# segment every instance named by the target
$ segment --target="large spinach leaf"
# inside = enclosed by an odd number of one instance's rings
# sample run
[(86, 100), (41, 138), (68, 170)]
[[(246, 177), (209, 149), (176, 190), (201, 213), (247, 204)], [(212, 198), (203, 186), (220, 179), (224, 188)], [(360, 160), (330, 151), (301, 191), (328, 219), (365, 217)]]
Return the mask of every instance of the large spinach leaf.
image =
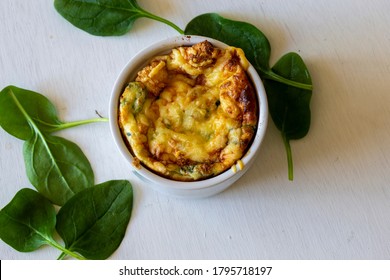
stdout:
[(32, 185), (44, 196), (57, 205), (63, 205), (76, 193), (86, 188), (94, 185), (94, 176), (92, 168), (88, 160), (80, 148), (74, 143), (63, 138), (44, 134), (40, 132), (33, 133), (32, 137), (25, 142), (23, 148), (23, 152), (27, 175)]
[(264, 79), (270, 79), (289, 85), (296, 87), (311, 90), (313, 85), (292, 80), (278, 74), (270, 68), (269, 63), (271, 49), (269, 41), (261, 31), (250, 23), (232, 20), (223, 17), (215, 13), (207, 13), (198, 16), (191, 20), (187, 25), (184, 32), (189, 35), (200, 35), (210, 37), (222, 41), (229, 45), (241, 48), (250, 62), (256, 69), (260, 76)]
[(44, 131), (48, 131), (59, 126), (63, 123), (58, 119), (56, 110), (53, 104), (44, 96), (32, 91), (12, 86), (8, 86), (1, 91), (0, 96), (0, 124), (2, 128), (12, 135), (20, 139), (25, 140), (30, 139), (34, 131), (34, 126)]
[(52, 204), (46, 199), (34, 190), (26, 188), (19, 191), (7, 206), (5, 206), (0, 212), (0, 238), (15, 249), (22, 252), (28, 252), (33, 251), (46, 244), (50, 244), (55, 242), (52, 237), (55, 230), (56, 216), (56, 211)]
[(25, 188), (17, 192), (13, 199), (4, 208), (0, 210), (0, 239), (15, 249), (21, 252), (30, 252), (36, 250), (45, 245), (51, 246), (77, 259), (85, 259), (81, 256), (68, 250), (56, 242), (53, 236), (55, 232), (56, 218), (56, 212), (54, 206), (47, 199), (37, 192), (31, 189)]
[[(308, 132), (310, 127), (311, 119), (310, 102), (312, 94), (312, 90), (306, 90), (269, 80), (265, 80), (264, 85), (266, 90), (270, 114), (276, 126), (281, 132), (287, 154), (289, 175), (289, 179), (293, 181), (293, 164), (290, 143), (290, 139), (299, 139), (305, 136)], [(302, 83), (310, 84), (312, 83), (310, 74), (302, 58), (296, 53), (288, 53), (279, 60), (272, 69), (277, 74), (292, 80)]]
[(65, 246), (68, 250), (79, 253), (89, 259), (105, 259), (111, 255), (119, 246), (124, 236), (131, 215), (133, 200), (133, 192), (130, 182), (123, 180), (113, 180), (95, 186), (95, 187), (83, 190), (71, 198), (58, 212), (56, 230), (65, 242)]
[(86, 120), (70, 122), (64, 122), (59, 120), (55, 106), (44, 96), (36, 92), (29, 90), (13, 86), (7, 86), (0, 93), (0, 126), (10, 134), (22, 140), (26, 140), (31, 138), (35, 130), (39, 130), (43, 132), (49, 133), (76, 126), (96, 122), (104, 122), (109, 121), (105, 118), (95, 118)]
[(162, 22), (170, 26), (176, 30), (181, 34), (183, 34), (183, 30), (171, 22), (165, 19), (155, 15), (141, 8), (138, 4), (136, 0), (55, 0), (54, 3), (55, 9), (67, 20), (75, 26), (93, 35), (106, 36), (122, 35), (126, 33), (130, 30), (137, 19), (143, 17), (148, 18)]

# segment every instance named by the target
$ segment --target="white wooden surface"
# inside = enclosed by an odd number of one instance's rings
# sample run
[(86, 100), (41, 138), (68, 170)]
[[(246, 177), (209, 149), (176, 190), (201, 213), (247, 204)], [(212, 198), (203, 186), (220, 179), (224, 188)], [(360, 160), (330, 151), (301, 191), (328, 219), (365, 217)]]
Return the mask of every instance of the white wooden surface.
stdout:
[[(288, 181), (285, 153), (281, 138), (274, 124), (270, 121), (264, 144), (253, 168), (233, 186), (222, 194), (204, 200), (181, 200), (166, 196), (151, 190), (131, 173), (116, 149), (110, 135), (108, 123), (93, 124), (61, 132), (63, 136), (75, 142), (83, 149), (93, 166), (97, 183), (112, 179), (130, 179), (135, 189), (135, 202), (133, 215), (123, 242), (111, 259), (390, 259), (390, 16), (390, 2), (385, 0), (366, 1), (348, 0), (295, 0), (291, 1), (221, 0), (210, 1), (178, 0), (138, 0), (140, 5), (150, 11), (171, 20), (183, 28), (193, 17), (206, 12), (217, 12), (232, 19), (248, 21), (260, 28), (269, 38), (272, 48), (272, 64), (283, 54), (293, 50), (300, 53), (311, 72), (315, 88), (312, 100), (312, 124), (310, 132), (304, 139), (292, 142), (295, 171), (295, 181)], [(57, 106), (61, 119), (69, 121), (95, 117), (95, 110), (107, 116), (111, 88), (120, 70), (135, 53), (150, 43), (177, 34), (175, 30), (160, 23), (145, 19), (137, 20), (131, 33), (121, 37), (96, 37), (77, 29), (64, 20), (55, 10), (52, 1), (0, 0), (0, 89), (11, 84), (45, 94)], [(26, 177), (22, 156), (22, 142), (0, 130), (0, 208), (4, 207), (21, 187), (31, 187)], [(32, 253), (18, 253), (0, 240), (0, 259), (55, 259), (60, 253), (54, 249), (46, 247)]]

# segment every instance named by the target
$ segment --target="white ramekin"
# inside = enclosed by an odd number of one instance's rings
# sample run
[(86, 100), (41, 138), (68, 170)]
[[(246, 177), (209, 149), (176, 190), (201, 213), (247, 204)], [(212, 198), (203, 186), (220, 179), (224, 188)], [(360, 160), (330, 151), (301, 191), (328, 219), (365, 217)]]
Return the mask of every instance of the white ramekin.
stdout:
[(242, 169), (237, 165), (234, 172), (233, 167), (214, 177), (203, 180), (191, 182), (182, 182), (169, 179), (160, 176), (143, 167), (138, 168), (133, 165), (134, 158), (128, 149), (123, 139), (118, 123), (118, 116), (119, 98), (127, 83), (134, 80), (138, 71), (145, 66), (154, 56), (168, 53), (173, 48), (185, 45), (192, 45), (207, 40), (215, 46), (219, 48), (224, 48), (228, 45), (214, 39), (200, 36), (176, 36), (155, 43), (145, 48), (133, 56), (120, 73), (113, 87), (109, 107), (109, 119), (111, 132), (115, 142), (120, 152), (125, 159), (124, 168), (129, 168), (146, 183), (145, 185), (163, 193), (179, 197), (197, 198), (210, 196), (221, 192), (229, 187), (245, 173), (250, 167), (254, 161), (259, 150), (266, 130), (268, 119), (268, 107), (266, 94), (261, 80), (254, 67), (251, 64), (247, 72), (253, 83), (257, 95), (259, 111), (259, 118), (255, 137), (247, 152), (241, 160), (244, 164)]

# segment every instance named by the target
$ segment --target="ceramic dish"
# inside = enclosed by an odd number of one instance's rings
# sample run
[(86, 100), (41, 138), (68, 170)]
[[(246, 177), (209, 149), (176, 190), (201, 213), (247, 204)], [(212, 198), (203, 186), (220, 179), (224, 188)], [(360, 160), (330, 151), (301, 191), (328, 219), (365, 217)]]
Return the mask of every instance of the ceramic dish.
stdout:
[(219, 41), (213, 39), (200, 36), (178, 36), (160, 41), (149, 46), (133, 56), (120, 73), (116, 81), (112, 90), (109, 108), (110, 129), (114, 140), (120, 152), (125, 159), (124, 168), (129, 168), (146, 183), (145, 185), (154, 189), (160, 192), (179, 197), (198, 198), (214, 195), (226, 189), (241, 177), (252, 165), (259, 151), (266, 130), (268, 118), (268, 108), (266, 94), (261, 80), (253, 66), (249, 66), (247, 73), (253, 84), (258, 101), (258, 123), (254, 139), (245, 155), (242, 158), (239, 164), (214, 177), (198, 181), (184, 182), (164, 178), (144, 167), (135, 167), (133, 164), (134, 158), (123, 139), (118, 123), (118, 114), (119, 100), (124, 88), (129, 82), (134, 80), (138, 71), (144, 67), (153, 56), (169, 53), (171, 49), (176, 47), (196, 44), (206, 40), (218, 48), (226, 48), (227, 45)]

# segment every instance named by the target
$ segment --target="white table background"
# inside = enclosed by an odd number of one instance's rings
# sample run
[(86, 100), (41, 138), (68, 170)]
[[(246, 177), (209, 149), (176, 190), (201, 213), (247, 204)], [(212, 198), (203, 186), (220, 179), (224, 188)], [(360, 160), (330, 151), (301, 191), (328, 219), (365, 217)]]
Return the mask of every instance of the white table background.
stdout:
[[(312, 125), (309, 133), (304, 139), (291, 142), (295, 169), (295, 178), (293, 182), (288, 181), (285, 150), (278, 131), (270, 120), (261, 151), (253, 167), (228, 190), (214, 197), (198, 200), (178, 199), (155, 192), (133, 175), (117, 150), (111, 137), (108, 123), (98, 123), (63, 131), (59, 134), (77, 143), (88, 157), (93, 167), (97, 184), (112, 179), (127, 179), (132, 182), (135, 193), (133, 213), (126, 235), (119, 249), (112, 255), (110, 259), (390, 259), (390, 2), (386, 0), (363, 1), (351, 0), (295, 0), (291, 1), (219, 0), (208, 1), (180, 0), (138, 0), (140, 6), (153, 13), (171, 20), (182, 28), (195, 16), (208, 12), (217, 12), (228, 18), (250, 22), (262, 30), (272, 45), (272, 64), (286, 52), (295, 51), (302, 56), (311, 73), (314, 85), (312, 101)], [(175, 30), (158, 22), (145, 19), (137, 20), (131, 32), (121, 37), (95, 37), (76, 28), (62, 18), (53, 8), (53, 1), (0, 0), (0, 88), (13, 85), (42, 93), (56, 105), (60, 118), (66, 121), (93, 118), (96, 110), (103, 116), (108, 116), (108, 105), (112, 86), (120, 70), (134, 54), (152, 42), (179, 34)], [(31, 186), (26, 177), (22, 155), (22, 142), (0, 129), (0, 209), (7, 205), (19, 189)], [(33, 253), (19, 253), (0, 240), (0, 259), (55, 259), (60, 252), (47, 246)]]

